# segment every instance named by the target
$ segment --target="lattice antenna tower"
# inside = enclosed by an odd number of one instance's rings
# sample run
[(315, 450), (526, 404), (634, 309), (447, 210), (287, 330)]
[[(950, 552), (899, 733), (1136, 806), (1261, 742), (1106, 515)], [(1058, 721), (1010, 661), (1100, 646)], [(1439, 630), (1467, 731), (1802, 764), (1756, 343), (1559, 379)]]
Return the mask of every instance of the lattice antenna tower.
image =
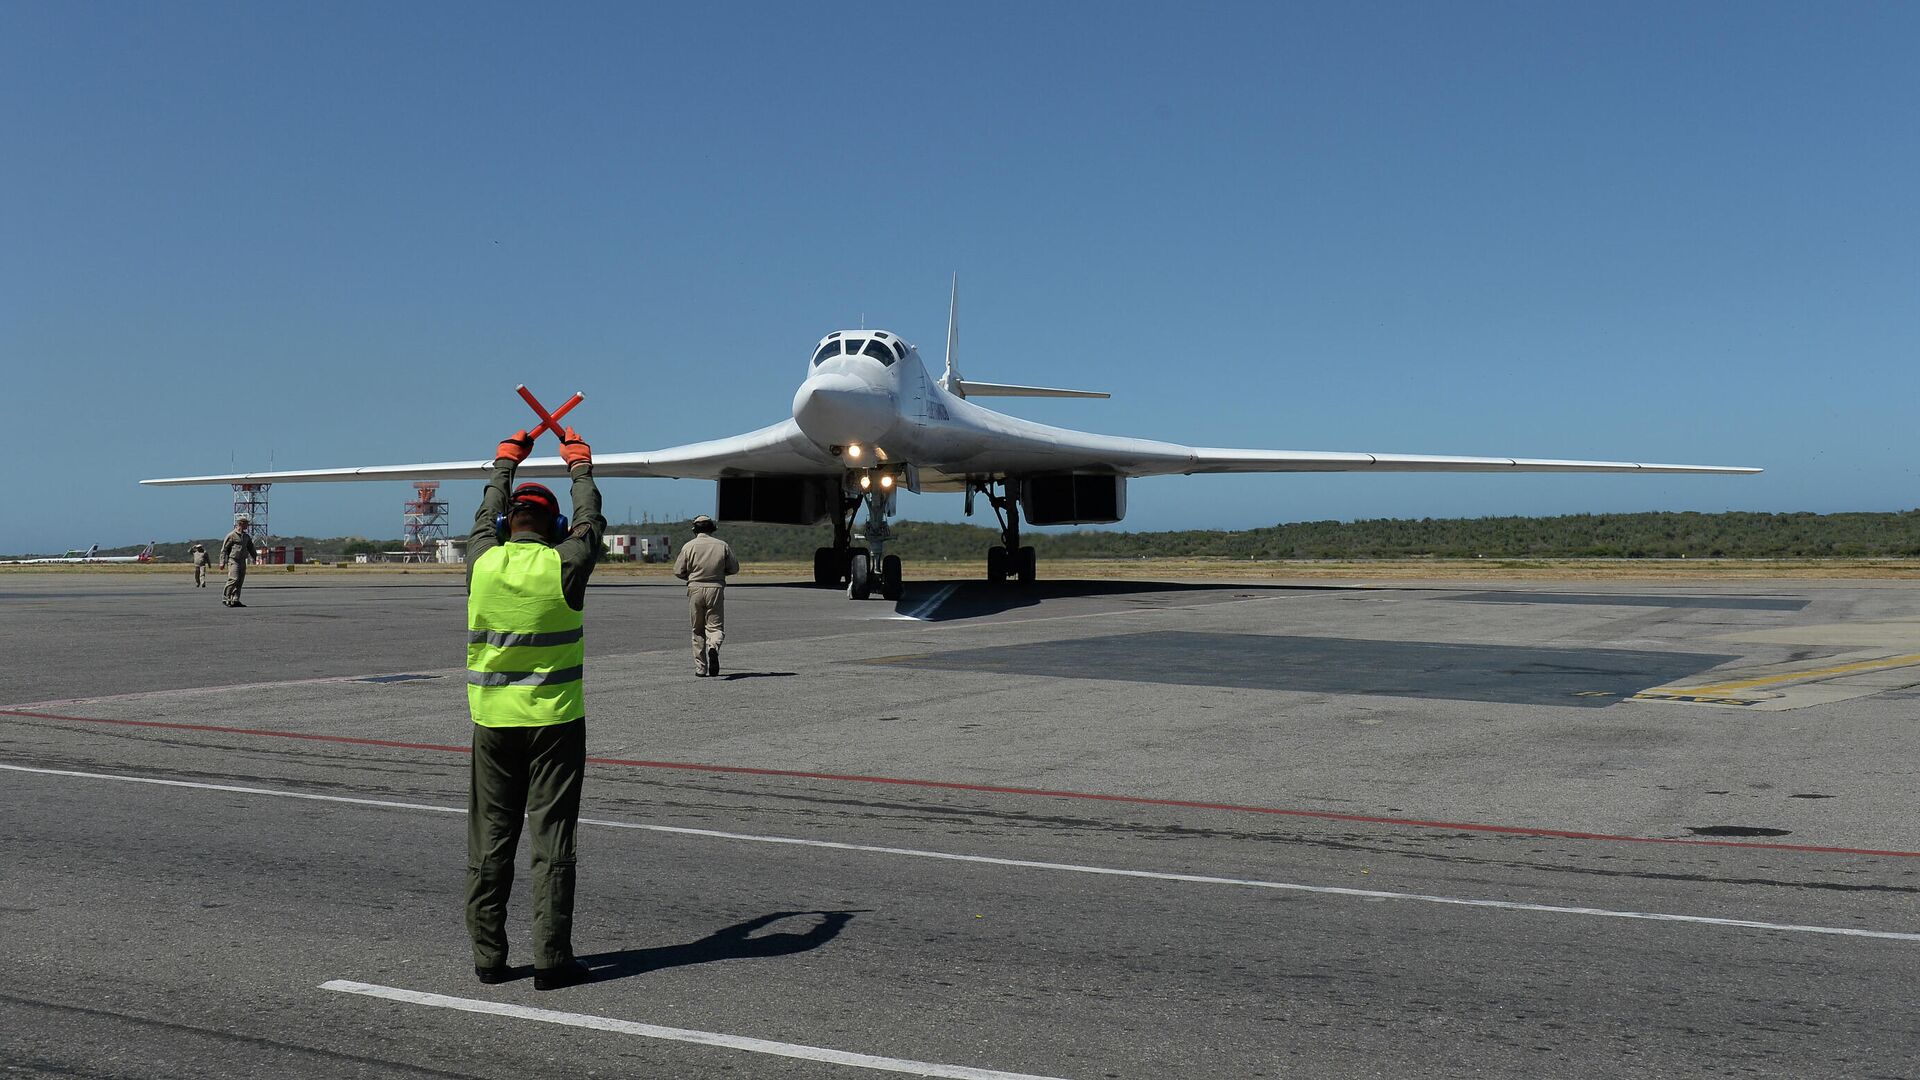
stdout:
[(236, 519), (243, 515), (249, 517), (251, 525), (250, 534), (256, 547), (262, 546), (271, 535), (268, 517), (270, 483), (236, 483), (231, 485), (233, 492), (233, 514)]
[(437, 540), (449, 538), (447, 518), (448, 503), (437, 499), (438, 481), (414, 481), (415, 496), (405, 503), (403, 522), (403, 548), (409, 552), (418, 552), (435, 548)]

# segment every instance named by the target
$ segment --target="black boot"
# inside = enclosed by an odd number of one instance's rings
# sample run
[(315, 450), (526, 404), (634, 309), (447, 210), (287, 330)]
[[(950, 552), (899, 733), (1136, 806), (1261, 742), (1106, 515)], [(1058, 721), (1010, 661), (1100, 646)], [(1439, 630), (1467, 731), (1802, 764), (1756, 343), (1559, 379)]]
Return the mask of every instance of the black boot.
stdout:
[(593, 977), (591, 971), (576, 959), (571, 959), (561, 965), (551, 968), (535, 968), (534, 984), (536, 991), (548, 991), (592, 981)]
[(710, 677), (717, 677), (720, 673), (720, 667), (719, 652), (717, 647), (709, 647), (706, 652), (706, 674)]
[(476, 976), (481, 983), (491, 985), (502, 983), (512, 978), (511, 968), (504, 964), (489, 968), (476, 966), (474, 970)]

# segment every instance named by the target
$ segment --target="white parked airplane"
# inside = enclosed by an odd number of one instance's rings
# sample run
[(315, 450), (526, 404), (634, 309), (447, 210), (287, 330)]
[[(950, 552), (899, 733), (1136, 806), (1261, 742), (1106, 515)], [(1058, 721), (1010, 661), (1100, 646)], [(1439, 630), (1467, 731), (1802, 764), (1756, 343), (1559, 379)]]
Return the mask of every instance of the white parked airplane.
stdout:
[[(1033, 548), (1020, 545), (1021, 514), (1031, 526), (1110, 523), (1123, 519), (1127, 478), (1171, 474), (1278, 472), (1561, 472), (1755, 474), (1760, 468), (1616, 462), (1209, 448), (1095, 434), (1042, 425), (982, 408), (973, 399), (998, 396), (1107, 398), (1105, 393), (978, 382), (962, 378), (957, 369), (957, 283), (950, 304), (944, 375), (931, 379), (916, 347), (887, 330), (836, 330), (817, 343), (787, 419), (750, 433), (653, 451), (595, 454), (596, 476), (712, 479), (718, 481), (717, 519), (797, 524), (833, 521), (834, 544), (816, 551), (813, 577), (822, 586), (847, 583), (850, 597), (900, 597), (901, 560), (884, 552), (898, 490), (964, 492), (969, 516), (977, 495), (985, 499), (1000, 522), (1001, 542), (987, 551), (987, 579), (1032, 582), (1037, 574)], [(153, 479), (141, 483), (156, 485), (486, 478), (491, 460)], [(521, 477), (565, 477), (560, 457), (530, 458), (517, 471)], [(866, 547), (854, 548), (854, 520), (861, 505), (867, 506)]]
[(94, 544), (84, 552), (72, 550), (59, 557), (45, 557), (3, 561), (5, 565), (30, 565), (84, 563), (90, 564), (105, 563), (145, 563), (155, 561), (153, 554), (154, 541), (150, 542), (139, 554), (130, 556), (101, 556), (97, 554), (100, 545)]

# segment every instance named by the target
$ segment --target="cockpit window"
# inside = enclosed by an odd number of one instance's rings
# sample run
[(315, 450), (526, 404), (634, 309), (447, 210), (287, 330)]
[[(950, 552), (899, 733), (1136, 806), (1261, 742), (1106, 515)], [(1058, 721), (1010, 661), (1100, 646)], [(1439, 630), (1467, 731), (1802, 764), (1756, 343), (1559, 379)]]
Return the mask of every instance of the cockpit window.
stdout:
[(906, 356), (906, 349), (904, 343), (897, 339), (893, 343), (893, 348), (899, 360), (904, 360)]
[(827, 358), (839, 354), (843, 343), (837, 339), (824, 344), (815, 355), (812, 361), (812, 366), (817, 366)]
[(895, 358), (885, 343), (875, 340), (870, 340), (865, 345), (862, 351), (864, 355), (880, 360), (885, 365), (890, 366), (895, 362)]

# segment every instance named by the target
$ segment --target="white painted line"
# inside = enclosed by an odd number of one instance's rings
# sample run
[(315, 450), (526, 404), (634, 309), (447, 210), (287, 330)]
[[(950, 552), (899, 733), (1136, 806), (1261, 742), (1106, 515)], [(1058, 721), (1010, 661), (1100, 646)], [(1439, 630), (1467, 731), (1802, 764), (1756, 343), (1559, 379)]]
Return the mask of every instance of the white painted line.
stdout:
[(0, 770), (33, 774), (116, 781), (149, 785), (266, 796), (292, 799), (465, 815), (465, 807), (452, 807), (271, 789), (174, 780), (118, 774), (107, 774), (0, 764)]
[[(1511, 911), (1624, 919), (1914, 942), (1920, 942), (1920, 933), (1773, 922), (1422, 894), (1026, 860), (915, 849), (648, 824), (582, 817), (581, 824), (664, 834), (918, 858), (983, 865), (1195, 884), (1219, 885), (1386, 901), (1405, 901)], [(438, 813), (465, 814), (464, 808), (239, 786), (0, 764), (0, 771), (114, 781)]]
[(1224, 885), (1368, 899), (1408, 901), (1517, 911), (1631, 919), (1920, 942), (1920, 933), (1913, 933), (1777, 923), (1698, 916), (1542, 904), (1326, 886), (1024, 860), (818, 840), (731, 833), (721, 831), (581, 818), (581, 824), (743, 841), (812, 847), (1020, 868), (1200, 884)]
[(960, 584), (956, 582), (944, 585), (912, 610), (896, 614), (891, 618), (918, 621), (924, 621), (958, 590)]
[(404, 674), (445, 676), (464, 672), (458, 668), (425, 668), (407, 672), (382, 672), (365, 674), (175, 688), (75, 698), (46, 700), (3, 706), (8, 710), (28, 711), (77, 705), (137, 699), (183, 697), (243, 691), (259, 691), (295, 687), (357, 682)]
[(1059, 1078), (879, 1056), (714, 1032), (661, 1026), (606, 1017), (436, 994), (343, 980), (331, 980), (319, 988), (420, 1005), (555, 1024), (841, 1065), (880, 1071), (955, 1080), (1055, 1080)]

